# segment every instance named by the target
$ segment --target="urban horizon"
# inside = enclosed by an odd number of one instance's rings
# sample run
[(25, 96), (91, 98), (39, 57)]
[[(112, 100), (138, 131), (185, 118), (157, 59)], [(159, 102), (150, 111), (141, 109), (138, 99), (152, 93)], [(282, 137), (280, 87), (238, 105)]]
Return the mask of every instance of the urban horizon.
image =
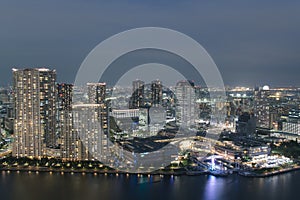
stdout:
[[(287, 89), (295, 89), (300, 88), (300, 84), (280, 85), (276, 85), (274, 86), (266, 82), (265, 84), (259, 84), (249, 85), (237, 84), (235, 85), (225, 84), (225, 87), (226, 89), (241, 90), (253, 89), (257, 87), (269, 86), (270, 90), (275, 90), (280, 88), (282, 89), (286, 88)], [(12, 73), (13, 69), (20, 69), (18, 70), (25, 69), (39, 69), (44, 68), (56, 71), (58, 75), (57, 78), (59, 79), (57, 82), (57, 83), (74, 84), (74, 81), (68, 81), (61, 79), (62, 75), (60, 75), (58, 70), (54, 68), (44, 67), (32, 67), (34, 68), (26, 67), (12, 67), (11, 70), (11, 80), (12, 78)], [(123, 85), (125, 84), (115, 85), (104, 82), (106, 83), (108, 87), (130, 87), (132, 86), (131, 84)], [(205, 83), (195, 82), (194, 81), (195, 80), (187, 79), (180, 79), (177, 81), (184, 80), (189, 80), (193, 81), (195, 85), (198, 86), (204, 87), (205, 89)], [(0, 85), (1, 88), (7, 88), (12, 87), (12, 79), (9, 83), (8, 81), (7, 84), (4, 84)], [(176, 85), (176, 81), (175, 83), (170, 85), (166, 85), (166, 86), (171, 87)], [(138, 80), (143, 80), (138, 77), (131, 81)], [(158, 80), (162, 80), (157, 78), (155, 79), (154, 79), (151, 81)]]
[[(252, 169), (259, 158), (261, 163), (272, 162), (264, 160), (273, 159), (272, 150), (268, 138), (279, 144), (287, 140), (293, 140), (298, 141), (297, 122), (299, 112), (297, 106), (299, 89), (279, 88), (271, 90), (269, 86), (257, 87), (253, 89), (241, 87), (228, 90), (224, 101), (217, 96), (210, 96), (210, 93), (218, 90), (195, 86), (194, 81), (178, 81), (173, 91), (165, 87), (160, 80), (154, 80), (148, 84), (140, 80), (133, 80), (130, 88), (110, 88), (104, 83), (87, 83), (86, 88), (82, 87), (77, 88), (72, 84), (56, 83), (57, 71), (45, 68), (14, 69), (12, 93), (2, 89), (3, 119), (2, 126), (5, 133), (4, 138), (16, 138), (4, 143), (6, 147), (13, 145), (12, 154), (18, 158), (28, 157), (41, 159), (45, 156), (61, 159), (67, 161), (98, 161), (120, 172), (125, 171), (132, 173), (151, 172), (176, 161), (180, 160), (180, 153), (189, 149), (198, 153), (197, 163), (201, 157), (213, 157), (210, 163), (202, 163), (213, 174), (222, 175), (231, 172), (215, 166), (215, 159), (228, 159), (227, 167), (231, 165), (225, 149), (225, 156), (222, 149), (230, 148), (225, 141), (229, 139), (238, 143), (244, 141), (243, 148), (254, 145), (258, 148), (251, 155), (250, 149), (245, 155), (233, 153), (234, 169), (242, 169), (241, 175), (262, 176), (269, 173), (251, 174), (247, 169), (248, 161)], [(187, 141), (195, 138), (203, 142), (194, 142), (197, 150), (185, 145), (176, 147), (175, 143), (162, 152), (170, 153), (170, 158), (164, 156), (155, 166), (153, 158), (147, 156), (154, 148), (158, 152), (172, 143), (171, 141), (183, 138)], [(287, 157), (282, 158), (278, 157), (277, 162), (289, 163), (286, 170), (290, 170), (294, 168), (295, 163)], [(208, 151), (202, 149), (206, 144), (213, 147)], [(137, 157), (128, 157), (132, 152), (137, 153)], [(203, 169), (198, 172), (187, 171), (189, 173), (204, 173)], [(166, 140), (161, 144), (154, 142), (157, 140)], [(115, 157), (120, 157), (120, 162), (113, 161)], [(37, 101), (33, 99), (37, 97), (41, 98)], [(32, 107), (40, 111), (32, 111)], [(217, 141), (223, 141), (221, 146)], [(125, 159), (125, 152), (129, 153)], [(10, 147), (7, 151), (10, 155)], [(207, 153), (198, 154), (202, 151)]]
[(67, 199), (90, 199), (171, 200), (198, 199), (209, 200), (298, 199), (298, 191), (300, 184), (300, 45), (299, 41), (300, 27), (300, 2), (291, 0), (242, 1), (150, 0), (70, 1), (2, 0), (0, 11), (0, 188), (1, 198), (10, 200)]

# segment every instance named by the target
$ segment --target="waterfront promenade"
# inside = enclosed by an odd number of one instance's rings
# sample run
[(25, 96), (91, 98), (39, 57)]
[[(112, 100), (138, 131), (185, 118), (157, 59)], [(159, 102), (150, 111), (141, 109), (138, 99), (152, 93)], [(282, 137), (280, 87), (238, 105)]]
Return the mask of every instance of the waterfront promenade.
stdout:
[(274, 170), (269, 172), (265, 172), (245, 171), (230, 171), (226, 172), (226, 176), (224, 176), (225, 173), (220, 174), (218, 173), (212, 172), (208, 170), (198, 171), (188, 171), (184, 169), (179, 169), (175, 170), (171, 169), (162, 169), (150, 172), (143, 172), (129, 173), (125, 171), (122, 171), (109, 168), (100, 169), (90, 168), (72, 169), (64, 168), (42, 167), (31, 166), (27, 167), (1, 167), (0, 170), (1, 171), (9, 173), (12, 172), (22, 173), (20, 172), (33, 173), (58, 173), (63, 174), (67, 173), (72, 174), (96, 174), (113, 174), (117, 175), (123, 174), (128, 175), (132, 174), (143, 175), (170, 175), (179, 176), (183, 175), (194, 176), (205, 175), (210, 174), (210, 175), (226, 177), (227, 175), (236, 174), (246, 177), (265, 177), (277, 175), (290, 172), (295, 171), (300, 169), (299, 165), (290, 167), (278, 170)]

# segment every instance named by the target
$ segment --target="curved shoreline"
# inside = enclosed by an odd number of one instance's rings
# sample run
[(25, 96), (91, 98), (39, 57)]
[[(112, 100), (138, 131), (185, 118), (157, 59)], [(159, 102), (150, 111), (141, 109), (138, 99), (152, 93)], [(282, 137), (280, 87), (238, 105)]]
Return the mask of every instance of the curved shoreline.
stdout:
[[(188, 176), (192, 176), (211, 175), (215, 176), (217, 175), (211, 173), (208, 171), (197, 171), (190, 173), (192, 172), (187, 171), (171, 172), (166, 171), (144, 172), (136, 172), (136, 173), (120, 171), (111, 169), (106, 170), (92, 169), (59, 169), (43, 167), (28, 167), (24, 168), (10, 167), (1, 167), (0, 171), (9, 172), (16, 172), (21, 173), (19, 172), (37, 173), (41, 172), (42, 173), (58, 173), (62, 174), (66, 173), (71, 174), (105, 174), (105, 175), (110, 174), (121, 175), (119, 174), (128, 175), (157, 175), (182, 176), (180, 175)], [(237, 174), (244, 177), (255, 178), (261, 178), (273, 176), (290, 172), (300, 170), (300, 166), (295, 166), (297, 167), (288, 168), (271, 172), (263, 173), (257, 173), (248, 171), (240, 172), (235, 173)], [(230, 176), (230, 174), (227, 175)]]
[(40, 168), (34, 167), (23, 168), (9, 167), (11, 168), (3, 167), (5, 168), (0, 168), (0, 171), (4, 171), (9, 172), (13, 171), (14, 172), (31, 172), (54, 173), (68, 173), (73, 174), (71, 173), (94, 174), (117, 174), (140, 175), (172, 175), (177, 176), (182, 175), (186, 175), (186, 172), (166, 172), (162, 171), (156, 172), (158, 171), (152, 172), (136, 172), (136, 173), (120, 171), (111, 169), (111, 170), (88, 169), (64, 169), (46, 168), (48, 167), (43, 168), (39, 167)]

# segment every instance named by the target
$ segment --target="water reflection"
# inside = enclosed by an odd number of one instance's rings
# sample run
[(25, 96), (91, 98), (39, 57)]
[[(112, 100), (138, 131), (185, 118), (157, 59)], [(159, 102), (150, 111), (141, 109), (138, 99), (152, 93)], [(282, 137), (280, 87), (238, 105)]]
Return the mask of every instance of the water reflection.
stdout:
[(11, 172), (10, 173), (4, 172), (0, 172), (0, 189), (1, 199), (22, 199), (26, 200), (45, 199), (75, 199), (129, 199), (133, 200), (140, 199), (146, 200), (149, 199), (153, 200), (160, 199), (170, 199), (174, 200), (179, 199), (183, 200), (186, 199), (246, 199), (298, 199), (297, 191), (300, 184), (300, 171), (266, 178), (247, 178), (235, 175), (224, 178), (211, 176), (166, 176), (152, 175), (150, 176), (146, 175), (142, 176), (121, 174), (117, 176), (112, 174), (99, 174), (95, 175), (86, 173), (85, 175), (74, 173), (75, 174), (67, 173), (62, 174), (54, 172), (50, 175), (49, 173), (37, 173)]

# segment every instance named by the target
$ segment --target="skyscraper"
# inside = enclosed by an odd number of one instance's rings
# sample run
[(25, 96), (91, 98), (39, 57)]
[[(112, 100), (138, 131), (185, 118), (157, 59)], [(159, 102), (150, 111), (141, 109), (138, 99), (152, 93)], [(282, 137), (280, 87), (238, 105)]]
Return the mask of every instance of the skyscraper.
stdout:
[(130, 106), (129, 107), (134, 109), (143, 106), (144, 100), (144, 82), (140, 80), (136, 80), (132, 82), (133, 89)]
[(270, 110), (271, 106), (269, 97), (270, 93), (269, 87), (267, 86), (262, 87), (264, 88), (256, 88), (255, 91), (254, 95), (255, 105), (255, 114), (257, 118), (257, 127), (269, 129), (271, 128), (270, 115)]
[(176, 111), (176, 116), (178, 124), (182, 127), (186, 128), (191, 126), (195, 124), (195, 91), (194, 89), (188, 81), (179, 81), (176, 85), (175, 90), (176, 96), (178, 103)]
[(37, 69), (13, 69), (13, 86), (14, 110), (15, 114), (14, 119), (14, 127), (15, 141), (13, 149), (13, 155), (17, 157), (31, 156), (32, 157), (38, 157), (46, 155), (46, 147), (54, 147), (56, 143), (55, 127), (56, 123), (55, 114), (55, 103), (56, 97), (55, 93), (56, 89), (56, 72), (57, 71), (43, 68)]
[(99, 115), (102, 129), (106, 135), (108, 132), (108, 119), (109, 121), (108, 114), (108, 107), (106, 99), (105, 101), (106, 95), (106, 83), (89, 83), (87, 84), (88, 88), (88, 94), (89, 104), (99, 104), (100, 106), (99, 111)]
[[(80, 128), (80, 130), (84, 137), (80, 139), (83, 145), (82, 151), (82, 159), (102, 159), (100, 160), (106, 159), (108, 152), (108, 146), (109, 124), (109, 117), (108, 104), (106, 100), (106, 83), (87, 83), (88, 91), (88, 99), (89, 104), (78, 105), (74, 106), (76, 107), (75, 113), (76, 115), (74, 119), (76, 123), (77, 122), (83, 122), (86, 126), (84, 130)], [(86, 139), (87, 133), (87, 129), (89, 133), (89, 139)], [(77, 113), (83, 114), (80, 117)]]
[(107, 145), (108, 145), (107, 135), (105, 135), (101, 126), (99, 115), (99, 111), (101, 108), (101, 104), (79, 104), (77, 105), (73, 105), (73, 109), (74, 131), (79, 135), (80, 141), (78, 154), (79, 160), (96, 160), (105, 161), (107, 154), (108, 149)]
[(61, 84), (57, 84), (57, 135), (58, 135), (60, 139), (61, 149), (61, 155), (62, 159), (69, 160), (75, 160), (79, 159), (78, 156), (78, 145), (79, 139), (77, 135), (73, 130), (73, 122), (72, 103), (73, 89), (73, 85), (71, 84), (67, 84), (63, 83)]
[(162, 98), (162, 84), (160, 80), (154, 80), (156, 81), (152, 81), (151, 86), (151, 92), (152, 96), (151, 94), (152, 100), (152, 106), (156, 106), (160, 104), (161, 104)]

